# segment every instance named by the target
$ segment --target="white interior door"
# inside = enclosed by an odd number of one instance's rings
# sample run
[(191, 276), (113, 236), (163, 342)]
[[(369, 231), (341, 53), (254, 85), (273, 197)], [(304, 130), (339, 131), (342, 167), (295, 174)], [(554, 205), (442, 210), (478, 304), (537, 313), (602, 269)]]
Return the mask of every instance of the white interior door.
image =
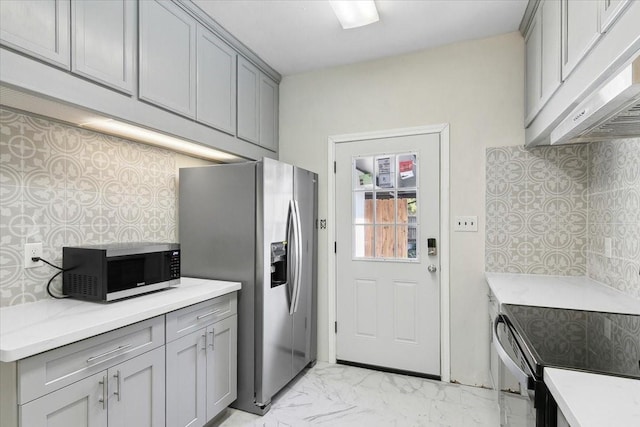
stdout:
[[(440, 223), (440, 137), (437, 133), (336, 143), (335, 209), (336, 227), (337, 338), (336, 343), (336, 360), (436, 376), (441, 376), (440, 351), (440, 255), (438, 251)], [(436, 254), (430, 254), (429, 245), (435, 242)]]

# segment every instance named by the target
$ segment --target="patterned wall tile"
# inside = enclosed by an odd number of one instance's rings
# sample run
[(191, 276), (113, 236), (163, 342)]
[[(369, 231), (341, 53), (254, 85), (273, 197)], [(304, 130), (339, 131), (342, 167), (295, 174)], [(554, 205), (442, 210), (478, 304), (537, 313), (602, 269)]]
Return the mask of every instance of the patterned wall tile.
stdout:
[[(640, 298), (640, 137), (622, 140), (598, 142), (586, 145), (536, 148), (528, 150), (518, 147), (491, 148), (487, 150), (486, 271), (523, 272), (538, 274), (586, 275), (636, 298)], [(605, 238), (612, 239), (612, 258), (604, 257)]]
[[(6, 109), (0, 109), (0, 307), (29, 302), (48, 297), (44, 287), (55, 271), (47, 267), (23, 269), (22, 251), (25, 242), (43, 242), (43, 256), (54, 263), (62, 264), (62, 246), (146, 240), (171, 242), (176, 240), (176, 153), (70, 126)], [(61, 284), (59, 276), (53, 283), (56, 290)]]
[[(640, 300), (640, 137), (620, 140), (590, 143), (588, 202), (588, 216), (587, 275), (592, 278)], [(605, 257), (605, 242), (607, 238), (611, 239), (612, 247), (612, 257)]]
[(583, 275), (586, 267), (585, 258), (587, 225), (587, 211), (588, 155), (585, 146), (543, 147), (529, 150), (519, 147), (509, 147), (491, 148), (487, 150), (487, 242), (486, 247), (487, 271), (519, 272), (537, 274), (560, 274)]

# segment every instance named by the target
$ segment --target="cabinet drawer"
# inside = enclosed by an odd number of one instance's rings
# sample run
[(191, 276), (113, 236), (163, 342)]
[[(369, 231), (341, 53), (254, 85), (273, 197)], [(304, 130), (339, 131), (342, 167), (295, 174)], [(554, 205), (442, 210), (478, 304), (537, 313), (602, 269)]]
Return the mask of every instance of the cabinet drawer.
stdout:
[(163, 345), (164, 341), (164, 319), (162, 315), (154, 318), (84, 340), (18, 361), (18, 403), (23, 404), (36, 398), (106, 369), (116, 364)]
[(166, 341), (169, 342), (186, 335), (198, 329), (237, 313), (237, 292), (229, 294), (209, 300), (178, 310), (166, 314)]

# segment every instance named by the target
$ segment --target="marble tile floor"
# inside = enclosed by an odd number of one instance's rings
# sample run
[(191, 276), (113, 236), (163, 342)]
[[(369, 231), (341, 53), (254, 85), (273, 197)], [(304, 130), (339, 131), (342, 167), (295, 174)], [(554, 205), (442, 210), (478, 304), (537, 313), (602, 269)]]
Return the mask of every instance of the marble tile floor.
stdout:
[(212, 426), (219, 427), (300, 427), (321, 425), (334, 427), (387, 426), (499, 426), (499, 414), (496, 392), (488, 389), (466, 386), (348, 366), (318, 362), (315, 366), (287, 386), (274, 400), (270, 411), (262, 417), (229, 408)]

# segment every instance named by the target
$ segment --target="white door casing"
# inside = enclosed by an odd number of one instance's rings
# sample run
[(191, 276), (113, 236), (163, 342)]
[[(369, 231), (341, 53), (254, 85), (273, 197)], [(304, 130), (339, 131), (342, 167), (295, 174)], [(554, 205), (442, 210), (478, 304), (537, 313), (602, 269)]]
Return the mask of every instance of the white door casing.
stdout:
[[(450, 380), (449, 339), (449, 159), (449, 129), (447, 124), (431, 126), (335, 136), (329, 138), (328, 252), (329, 310), (329, 361), (334, 362), (338, 359), (439, 376), (444, 381)], [(352, 198), (363, 197), (352, 193), (351, 161), (359, 159), (357, 154), (412, 153), (417, 155), (419, 187), (426, 189), (431, 181), (431, 196), (419, 195), (427, 191), (418, 189), (418, 205), (425, 217), (418, 220), (418, 260), (361, 260), (354, 256), (352, 242), (356, 233), (362, 241), (362, 230), (358, 231), (352, 221)], [(346, 273), (351, 276), (352, 286), (337, 288), (337, 274)], [(427, 256), (427, 238), (437, 238), (438, 256)], [(350, 151), (344, 147), (365, 147), (366, 152)], [(438, 268), (436, 273), (428, 273), (427, 267), (433, 264)], [(341, 301), (342, 292), (346, 289), (349, 302)], [(340, 156), (349, 158), (346, 165), (340, 166)], [(362, 306), (358, 314), (354, 300), (359, 300)], [(338, 160), (338, 173), (334, 176), (334, 162)], [(338, 319), (338, 333), (334, 335), (333, 326)], [(336, 255), (331, 237), (338, 243)], [(361, 246), (359, 255), (371, 257), (372, 253), (363, 254)], [(346, 179), (340, 173), (340, 168), (345, 169)], [(345, 315), (349, 318), (350, 324), (344, 324)], [(358, 277), (359, 281), (353, 286), (353, 277)], [(428, 199), (435, 200), (428, 209)], [(357, 141), (368, 141), (360, 144), (349, 144)], [(367, 198), (378, 198), (370, 193)], [(355, 357), (351, 352), (351, 347), (355, 349)], [(347, 344), (351, 339), (356, 345)], [(367, 305), (367, 300), (376, 303)], [(433, 327), (424, 328), (425, 323)]]

